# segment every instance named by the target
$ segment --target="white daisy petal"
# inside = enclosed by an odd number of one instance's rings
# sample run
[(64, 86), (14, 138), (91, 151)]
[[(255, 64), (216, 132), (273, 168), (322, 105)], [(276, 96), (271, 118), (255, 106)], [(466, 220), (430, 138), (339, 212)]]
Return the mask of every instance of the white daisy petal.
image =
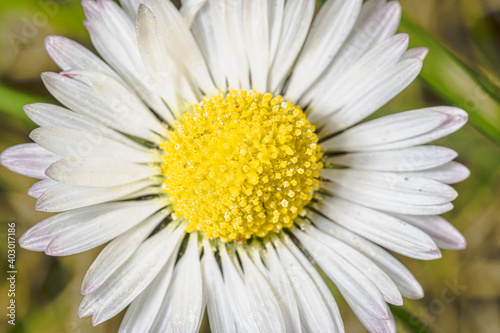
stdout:
[(383, 297), (377, 289), (367, 277), (362, 274), (356, 267), (340, 256), (340, 255), (312, 237), (296, 229), (294, 234), (301, 242), (307, 251), (326, 274), (335, 284), (351, 308), (356, 307), (360, 307), (372, 315), (378, 318), (388, 318), (388, 314), (386, 308), (386, 304)]
[(172, 323), (172, 295), (175, 287), (172, 282), (164, 296), (163, 301), (154, 321), (151, 327), (151, 332), (155, 332), (174, 333), (171, 323)]
[(235, 255), (232, 253), (228, 253), (225, 245), (221, 244), (219, 247), (220, 259), (221, 261), (225, 287), (227, 291), (228, 299), (238, 330), (244, 332), (258, 332), (258, 327), (256, 322), (253, 317), (251, 308), (244, 282), (237, 267), (230, 257)]
[(59, 160), (51, 165), (45, 172), (48, 177), (61, 183), (74, 186), (107, 187), (127, 184), (157, 175), (161, 173), (160, 167), (156, 166), (135, 164), (117, 160), (99, 157), (68, 157)]
[(53, 187), (60, 184), (48, 178), (39, 181), (34, 184), (27, 192), (28, 195), (34, 198), (38, 199), (40, 196)]
[(163, 268), (174, 252), (185, 233), (185, 226), (180, 225), (174, 230), (168, 227), (159, 232), (145, 241), (133, 255), (130, 259), (125, 262), (111, 277), (106, 280), (104, 284), (93, 293), (85, 297), (80, 306), (80, 310), (79, 314), (88, 314), (88, 312), (93, 312), (93, 316), (92, 323), (96, 325), (114, 316), (127, 306), (134, 299), (147, 287)]
[(311, 27), (308, 38), (294, 68), (286, 93), (285, 97), (292, 101), (298, 101), (301, 96), (324, 71), (335, 56), (345, 40), (348, 36), (357, 19), (362, 4), (361, 0), (338, 0), (334, 1), (327, 1), (321, 8)]
[(266, 2), (268, 7), (267, 9), (269, 26), (269, 44), (270, 42), (269, 51), (269, 66), (272, 64), (276, 54), (280, 40), (280, 37), (283, 25), (283, 17), (284, 13), (285, 1), (283, 0), (271, 0)]
[(162, 36), (169, 44), (168, 50), (169, 54), (180, 65), (184, 66), (186, 71), (201, 90), (206, 94), (214, 94), (216, 90), (201, 52), (183, 17), (175, 7), (171, 1), (153, 0), (149, 0), (148, 5), (155, 14), (158, 19), (158, 24), (159, 32)]
[[(137, 42), (140, 48), (141, 55), (145, 63), (146, 68), (152, 77), (156, 79), (162, 88), (159, 92), (168, 105), (170, 109), (176, 117), (180, 117), (180, 112), (182, 108), (182, 98), (192, 103), (196, 103), (200, 98), (188, 81), (182, 66), (178, 66), (168, 53), (166, 40), (159, 38), (161, 30), (153, 13), (146, 5), (140, 5), (136, 24), (137, 38)], [(163, 115), (172, 125), (175, 121), (171, 114)]]
[(224, 91), (226, 88), (226, 80), (223, 59), (228, 55), (221, 54), (221, 50), (218, 46), (214, 28), (214, 22), (211, 13), (211, 5), (209, 1), (201, 8), (194, 20), (192, 27), (193, 34), (198, 43), (198, 44), (201, 49), (209, 67), (212, 77), (217, 87), (220, 91)]
[[(346, 188), (352, 188), (362, 193), (375, 195), (379, 199), (383, 199), (389, 202), (398, 202), (416, 205), (432, 205), (448, 203), (456, 198), (458, 194), (452, 187), (430, 179), (416, 176), (385, 172), (368, 171), (351, 169), (323, 169), (320, 174), (335, 183)], [(331, 184), (327, 187), (332, 189), (335, 185)]]
[(453, 184), (461, 182), (468, 178), (470, 176), (470, 172), (468, 168), (461, 164), (453, 161), (448, 163), (434, 168), (416, 172), (406, 173), (407, 175), (427, 178), (446, 184)]
[[(301, 100), (301, 105), (307, 105), (313, 100), (317, 100), (331, 90), (332, 81), (333, 83), (354, 64), (367, 52), (375, 45), (377, 40), (380, 40), (389, 35), (393, 31), (392, 27), (398, 26), (401, 15), (401, 7), (398, 2), (394, 1), (374, 12), (366, 22), (360, 19), (362, 24), (354, 27), (352, 32), (330, 65), (313, 86)], [(367, 7), (366, 3), (363, 8)]]
[(12, 171), (31, 178), (43, 179), (47, 178), (45, 172), (48, 167), (55, 162), (61, 159), (62, 157), (46, 150), (35, 143), (26, 143), (10, 147), (4, 150), (0, 155), (0, 164)]
[(318, 207), (322, 213), (332, 220), (350, 230), (388, 249), (406, 256), (418, 259), (426, 260), (440, 258), (441, 256), (438, 248), (429, 236), (420, 230), (405, 222), (389, 215), (339, 198), (325, 198), (322, 206)]
[[(414, 146), (431, 142), (450, 134), (456, 131), (464, 125), (467, 121), (467, 113), (460, 109), (449, 107), (433, 107), (424, 109), (403, 112), (375, 119), (354, 127), (326, 141), (321, 144), (322, 148), (326, 150), (331, 149), (353, 151), (367, 151), (396, 149)], [(364, 139), (369, 138), (368, 141), (360, 142)]]
[(362, 24), (364, 22), (368, 19), (370, 15), (385, 4), (387, 0), (369, 0), (365, 1), (360, 11), (356, 25)]
[(397, 214), (391, 214), (398, 218), (411, 224), (428, 234), (440, 248), (450, 250), (461, 250), (466, 248), (466, 241), (463, 235), (449, 222), (440, 216), (416, 216)]
[(343, 130), (355, 124), (369, 116), (388, 102), (413, 82), (420, 72), (423, 64), (420, 59), (413, 58), (405, 60), (399, 62), (374, 80), (371, 81), (369, 90), (364, 92), (362, 97), (353, 101), (353, 102), (344, 106), (343, 108), (324, 119), (326, 124), (322, 131), (325, 135)]
[(242, 21), (243, 15), (243, 1), (221, 0), (210, 0), (210, 5), (213, 24), (216, 39), (220, 54), (224, 55), (224, 62), (226, 69), (225, 73), (228, 80), (229, 86), (233, 89), (250, 89), (249, 74), (249, 66), (246, 54), (246, 47), (244, 41), (244, 33)]
[(256, 321), (257, 325), (261, 332), (285, 332), (285, 326), (280, 308), (271, 288), (265, 279), (254, 264), (249, 258), (245, 249), (237, 247), (238, 253), (244, 269), (244, 280), (253, 317)]
[(448, 148), (436, 146), (419, 146), (415, 147), (387, 151), (369, 152), (351, 153), (335, 156), (328, 158), (328, 162), (338, 165), (347, 166), (357, 169), (380, 171), (390, 171), (401, 172), (425, 170), (440, 166), (449, 162), (459, 155), (456, 152)]
[(351, 104), (359, 98), (359, 96), (373, 88), (373, 85), (384, 72), (394, 66), (408, 46), (409, 38), (407, 34), (398, 34), (365, 53), (360, 59), (341, 75), (333, 79), (328, 79), (328, 86), (322, 92), (314, 86), (310, 89), (321, 92), (316, 99), (312, 100), (311, 111), (309, 119), (314, 122), (329, 114), (338, 110), (347, 105)]
[(187, 26), (191, 27), (194, 20), (196, 16), (201, 9), (207, 2), (209, 0), (181, 0), (182, 5), (180, 9), (180, 13), (183, 15)]
[[(397, 305), (402, 305), (403, 301), (397, 287), (387, 274), (365, 256), (346, 244), (324, 233), (308, 224), (304, 224), (302, 227), (305, 233), (311, 237), (311, 238), (323, 243), (326, 246), (341, 256), (350, 263), (358, 270), (367, 277), (374, 286), (380, 291), (386, 302)], [(371, 272), (368, 274), (365, 272)]]
[(120, 76), (103, 61), (86, 48), (76, 42), (61, 36), (47, 36), (44, 41), (45, 47), (47, 51), (56, 64), (64, 71), (75, 69), (83, 69), (95, 71), (102, 73), (122, 83)]
[(204, 236), (203, 241), (204, 255), (202, 263), (204, 287), (207, 297), (207, 309), (211, 331), (215, 333), (234, 332), (236, 331), (236, 325), (229, 304), (227, 290), (224, 285), (223, 277), (217, 262), (214, 256), (208, 239)]
[(268, 7), (268, 0), (248, 0), (243, 2), (243, 27), (247, 54), (250, 70), (250, 74), (252, 82), (252, 88), (260, 92), (267, 92), (267, 79), (270, 54), (269, 36)]
[(410, 49), (409, 50), (405, 52), (401, 58), (401, 60), (409, 59), (413, 58), (417, 58), (423, 61), (424, 61), (429, 51), (429, 49), (425, 47), (418, 47)]
[(139, 149), (144, 148), (144, 146), (113, 130), (109, 127), (100, 122), (83, 115), (71, 111), (65, 108), (55, 105), (43, 103), (36, 103), (32, 104), (24, 105), (24, 111), (29, 118), (38, 125), (42, 127), (47, 126), (62, 127), (91, 133), (111, 139)]
[(119, 0), (120, 3), (122, 7), (126, 12), (132, 20), (135, 20), (139, 7), (142, 2), (143, 4), (145, 0)]
[(450, 211), (454, 206), (450, 203), (437, 204), (429, 205), (415, 205), (411, 203), (399, 201), (388, 201), (386, 197), (379, 197), (378, 191), (358, 191), (355, 189), (349, 188), (332, 183), (323, 183), (322, 186), (336, 196), (361, 204), (365, 206), (389, 212), (414, 215), (439, 215)]
[(287, 235), (282, 235), (283, 241), (287, 247), (290, 251), (300, 263), (315, 284), (322, 297), (324, 302), (327, 307), (332, 318), (337, 331), (340, 332), (344, 332), (344, 327), (340, 313), (337, 305), (331, 291), (319, 273), (315, 266), (314, 267), (309, 258), (304, 255), (304, 254)]
[(89, 117), (119, 131), (148, 140), (154, 138), (153, 134), (144, 126), (140, 125), (132, 119), (126, 117), (122, 117), (118, 110), (111, 108), (103, 101), (99, 97), (94, 89), (86, 84), (72, 78), (54, 73), (42, 73), (42, 79), (45, 85), (52, 95), (68, 108), (76, 112)]
[(174, 286), (172, 298), (172, 327), (174, 332), (196, 333), (200, 327), (205, 305), (204, 300), (204, 295), (200, 261), (198, 247), (198, 232), (192, 232), (189, 237), (189, 241), (185, 252), (175, 267), (174, 280)]
[(49, 188), (40, 196), (36, 202), (35, 209), (39, 211), (52, 212), (61, 212), (93, 205), (119, 199), (160, 182), (158, 179), (144, 179), (132, 183), (110, 187), (84, 187), (72, 186), (59, 183)]
[(164, 220), (170, 213), (173, 209), (163, 209), (127, 231), (113, 240), (101, 251), (99, 255), (94, 261), (88, 270), (82, 282), (81, 291), (81, 295), (87, 295), (93, 292), (103, 284), (136, 250), (141, 244), (150, 234), (158, 224)]
[(134, 299), (128, 308), (126, 312), (119, 330), (120, 333), (133, 333), (143, 331), (154, 331), (155, 318), (163, 319), (167, 323), (171, 323), (171, 310), (168, 316), (163, 316), (162, 304), (165, 302), (171, 303), (171, 282), (175, 263), (180, 245), (180, 242), (162, 270), (141, 294)]
[(321, 293), (313, 280), (306, 270), (295, 256), (289, 251), (292, 251), (276, 237), (273, 237), (272, 240), (280, 261), (284, 269), (293, 288), (297, 302), (301, 325), (305, 332), (319, 332), (324, 331), (331, 332), (335, 332), (335, 327), (330, 314)]
[(93, 248), (105, 243), (123, 233), (136, 225), (166, 205), (163, 200), (149, 200), (147, 201), (137, 201), (102, 204), (107, 205), (107, 211), (100, 215), (88, 221), (80, 221), (79, 225), (75, 226), (71, 229), (57, 235), (50, 242), (45, 250), (45, 254), (57, 256), (68, 255), (82, 252)]
[(407, 268), (391, 255), (380, 247), (337, 224), (316, 213), (309, 210), (307, 216), (317, 228), (341, 240), (359, 251), (369, 258), (383, 270), (396, 284), (402, 295), (408, 298), (423, 298), (423, 290), (419, 283)]
[(139, 122), (152, 131), (163, 135), (164, 129), (159, 120), (153, 115), (148, 107), (130, 90), (117, 81), (110, 77), (101, 73), (93, 71), (76, 69), (64, 72), (64, 75), (81, 81), (90, 85), (95, 91), (102, 101), (106, 103), (113, 112), (116, 118), (122, 118), (126, 121), (131, 121), (132, 117), (137, 122)]
[(352, 309), (356, 316), (370, 333), (396, 333), (396, 328), (394, 319), (391, 312), (388, 307), (387, 310), (389, 317), (385, 319), (378, 318), (371, 315), (359, 307), (353, 307)]
[(157, 150), (135, 147), (130, 147), (127, 145), (110, 139), (98, 134), (60, 127), (50, 127), (40, 127), (34, 130), (30, 134), (30, 138), (43, 148), (56, 154), (64, 157), (77, 156), (85, 157), (86, 156), (94, 156), (111, 158), (124, 161), (140, 163), (159, 162), (161, 157)]
[(314, 12), (315, 4), (315, 0), (298, 0), (296, 1), (287, 1), (284, 11), (283, 22), (280, 39), (276, 54), (272, 65), (269, 72), (269, 92), (273, 92), (279, 91), (291, 69), (302, 47), (308, 33)]
[(153, 79), (148, 75), (141, 58), (134, 31), (135, 31), (134, 23), (117, 4), (109, 0), (104, 0), (97, 2), (90, 0), (82, 0), (82, 6), (88, 19), (83, 22), (90, 35), (93, 45), (110, 66), (112, 66), (141, 97), (150, 106), (160, 115), (167, 115), (169, 111), (157, 93), (158, 88)]
[(264, 256), (264, 260), (268, 269), (269, 283), (271, 286), (280, 306), (287, 332), (293, 333), (302, 331), (297, 303), (292, 286), (274, 248), (270, 242), (265, 243), (266, 250)]

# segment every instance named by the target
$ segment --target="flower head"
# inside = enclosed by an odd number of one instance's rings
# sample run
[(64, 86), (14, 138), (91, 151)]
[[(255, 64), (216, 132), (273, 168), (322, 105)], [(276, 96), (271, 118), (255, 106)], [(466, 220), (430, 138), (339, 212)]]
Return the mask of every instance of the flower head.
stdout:
[(126, 332), (198, 332), (205, 309), (213, 332), (336, 332), (345, 330), (334, 298), (314, 264), (318, 266), (336, 286), (366, 328), (376, 333), (396, 331), (387, 303), (402, 305), (402, 297), (422, 298), (422, 289), (412, 274), (383, 248), (414, 258), (427, 260), (441, 257), (439, 248), (462, 249), (466, 242), (457, 230), (439, 215), (450, 210), (457, 193), (450, 185), (468, 177), (468, 169), (452, 160), (458, 155), (450, 149), (427, 144), (456, 131), (468, 120), (465, 111), (447, 106), (408, 111), (360, 123), (408, 86), (418, 75), (427, 52), (425, 48), (408, 49), (408, 35), (395, 34), (402, 10), (396, 1), (328, 0), (313, 20), (315, 0), (185, 0), (179, 12), (169, 0), (121, 0), (122, 8), (110, 0), (83, 0), (87, 28), (101, 59), (77, 43), (54, 35), (46, 39), (47, 50), (63, 72), (42, 74), (45, 85), (64, 107), (39, 103), (25, 106), (26, 114), (40, 126), (29, 135), (34, 142), (11, 147), (1, 154), (1, 163), (17, 173), (40, 179), (27, 193), (36, 198), (36, 210), (58, 213), (29, 229), (19, 241), (24, 248), (53, 255), (71, 255), (108, 243), (90, 268), (83, 282), (79, 316), (93, 316), (94, 325), (105, 321), (129, 306), (119, 331)]

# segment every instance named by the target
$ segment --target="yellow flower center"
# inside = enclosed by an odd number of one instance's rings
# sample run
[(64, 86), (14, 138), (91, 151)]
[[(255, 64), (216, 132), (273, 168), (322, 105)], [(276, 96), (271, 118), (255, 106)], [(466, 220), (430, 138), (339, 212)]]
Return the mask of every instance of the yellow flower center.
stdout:
[(284, 102), (282, 97), (243, 91), (232, 91), (225, 96), (207, 97), (199, 104), (195, 105), (193, 114), (183, 114), (181, 123), (176, 123), (174, 132), (170, 132), (170, 141), (162, 145), (164, 161), (161, 168), (165, 177), (163, 188), (174, 205), (175, 213), (189, 220), (188, 232), (196, 230), (203, 231), (208, 238), (218, 237), (225, 242), (234, 241), (244, 241), (254, 236), (263, 237), (272, 231), (277, 232), (286, 227), (291, 227), (295, 218), (311, 200), (313, 191), (318, 187), (319, 170), (324, 166), (320, 161), (322, 155), (314, 129), (299, 106)]

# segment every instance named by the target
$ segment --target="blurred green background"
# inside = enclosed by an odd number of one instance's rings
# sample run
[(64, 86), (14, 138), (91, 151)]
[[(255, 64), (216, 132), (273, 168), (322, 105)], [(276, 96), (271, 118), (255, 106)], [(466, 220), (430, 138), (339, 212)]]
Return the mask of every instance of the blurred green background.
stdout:
[[(422, 300), (405, 300), (404, 307), (393, 307), (399, 332), (500, 332), (500, 62), (500, 0), (401, 0), (404, 15), (400, 30), (410, 34), (411, 46), (426, 46), (431, 49), (421, 75), (408, 89), (376, 114), (376, 116), (416, 108), (446, 104), (461, 107), (469, 112), (470, 122), (461, 131), (437, 142), (460, 153), (458, 160), (468, 166), (472, 173), (470, 178), (456, 187), (461, 196), (455, 201), (455, 210), (445, 215), (466, 237), (469, 246), (463, 251), (443, 251), (443, 259), (427, 262), (398, 257), (411, 269), (426, 291)], [(55, 34), (66, 36), (92, 48), (87, 34), (80, 22), (85, 19), (78, 0), (17, 0), (0, 1), (0, 151), (12, 145), (29, 141), (28, 134), (36, 126), (23, 114), (22, 105), (38, 101), (54, 101), (41, 84), (40, 72), (59, 70), (43, 49), (43, 40), (46, 35)], [(15, 328), (8, 325), (5, 313), (8, 288), (5, 277), (0, 282), (2, 316), (0, 332), (38, 332), (61, 333), (112, 332), (117, 330), (120, 320), (120, 315), (94, 329), (89, 318), (78, 320), (77, 311), (82, 297), (79, 293), (81, 280), (99, 249), (68, 257), (55, 258), (17, 248), (17, 287), (16, 293), (17, 315)], [(2, 277), (7, 270), (7, 254), (6, 235), (8, 222), (17, 222), (16, 237), (47, 215), (33, 210), (35, 200), (26, 195), (26, 191), (36, 181), (17, 175), (0, 166), (0, 205)], [(365, 332), (362, 327), (345, 304), (339, 301), (347, 332)]]

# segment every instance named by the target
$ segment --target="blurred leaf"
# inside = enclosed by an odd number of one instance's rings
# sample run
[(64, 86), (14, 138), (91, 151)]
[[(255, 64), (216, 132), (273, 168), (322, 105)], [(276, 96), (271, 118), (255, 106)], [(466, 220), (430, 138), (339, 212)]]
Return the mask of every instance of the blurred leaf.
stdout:
[(34, 103), (39, 102), (49, 102), (38, 96), (29, 94), (10, 87), (0, 82), (0, 99), (2, 100), (2, 104), (0, 106), (0, 112), (8, 115), (13, 116), (21, 120), (31, 124), (31, 122), (28, 117), (24, 114), (23, 107), (26, 104)]
[(404, 324), (409, 331), (409, 332), (420, 333), (431, 333), (428, 327), (417, 317), (402, 307), (397, 306), (389, 305), (391, 311), (394, 317)]
[(488, 78), (477, 73), (451, 53), (432, 36), (412, 21), (404, 14), (400, 26), (400, 31), (410, 34), (410, 47), (424, 46), (429, 48), (429, 53), (420, 76), (436, 93), (453, 105), (466, 110), (469, 114), (470, 122), (473, 126), (486, 135), (497, 144), (500, 145), (500, 89)]

